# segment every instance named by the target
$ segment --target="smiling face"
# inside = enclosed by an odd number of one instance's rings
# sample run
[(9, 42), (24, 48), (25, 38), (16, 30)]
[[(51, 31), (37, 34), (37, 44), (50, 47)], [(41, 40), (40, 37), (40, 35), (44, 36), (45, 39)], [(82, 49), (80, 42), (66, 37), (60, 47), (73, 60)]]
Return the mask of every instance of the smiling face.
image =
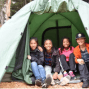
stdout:
[(87, 39), (84, 38), (80, 38), (76, 39), (76, 40), (79, 46), (80, 45), (81, 46), (85, 44), (85, 40)]
[(33, 38), (30, 42), (30, 46), (32, 50), (35, 50), (37, 46), (37, 43)]
[(65, 38), (63, 40), (63, 46), (64, 48), (68, 48), (70, 44), (69, 40)]
[(53, 45), (52, 44), (51, 40), (47, 40), (44, 42), (44, 46), (47, 51), (51, 51)]

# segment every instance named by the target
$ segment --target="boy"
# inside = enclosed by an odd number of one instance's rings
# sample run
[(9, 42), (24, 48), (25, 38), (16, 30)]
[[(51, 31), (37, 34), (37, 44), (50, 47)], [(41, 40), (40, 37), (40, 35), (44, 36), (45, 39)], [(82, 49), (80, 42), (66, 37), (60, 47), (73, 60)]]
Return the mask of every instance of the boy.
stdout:
[(82, 33), (78, 33), (76, 36), (76, 40), (78, 44), (78, 46), (74, 49), (75, 61), (77, 64), (78, 62), (79, 73), (80, 71), (80, 77), (81, 81), (83, 81), (82, 89), (83, 88), (87, 88), (89, 85), (88, 83), (89, 79), (89, 44), (85, 42), (86, 39), (84, 34)]

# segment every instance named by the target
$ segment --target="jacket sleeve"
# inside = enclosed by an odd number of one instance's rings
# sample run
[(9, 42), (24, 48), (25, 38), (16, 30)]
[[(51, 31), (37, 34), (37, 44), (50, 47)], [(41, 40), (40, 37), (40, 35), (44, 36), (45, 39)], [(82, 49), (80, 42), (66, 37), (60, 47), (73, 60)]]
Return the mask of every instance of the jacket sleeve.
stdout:
[(75, 48), (73, 52), (75, 57), (75, 62), (78, 63), (77, 59), (80, 58), (77, 50)]
[(55, 71), (53, 72), (58, 72), (59, 74), (60, 70), (60, 66), (59, 57), (59, 50), (55, 51), (57, 52), (56, 61)]
[(33, 61), (37, 62), (39, 60), (37, 58), (32, 56), (31, 58), (31, 62), (35, 62)]
[(59, 74), (60, 70), (60, 66), (59, 57), (56, 58), (56, 62), (55, 71), (53, 72), (58, 72)]
[(31, 55), (31, 62), (35, 62), (33, 61), (37, 62), (38, 60), (35, 56)]
[(44, 57), (43, 52), (39, 52), (39, 58), (37, 63), (39, 64), (37, 65), (43, 65), (44, 59)]

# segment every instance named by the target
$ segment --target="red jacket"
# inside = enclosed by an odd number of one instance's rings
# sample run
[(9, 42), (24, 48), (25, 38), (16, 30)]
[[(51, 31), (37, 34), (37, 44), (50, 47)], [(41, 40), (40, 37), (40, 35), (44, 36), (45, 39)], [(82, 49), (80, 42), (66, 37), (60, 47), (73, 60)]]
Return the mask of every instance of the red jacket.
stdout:
[[(83, 57), (81, 56), (81, 52), (79, 46), (79, 44), (76, 48), (75, 46), (74, 52), (73, 52), (75, 56), (75, 62), (78, 63), (77, 60), (77, 59)], [(85, 43), (88, 54), (89, 52), (89, 44), (87, 43)]]

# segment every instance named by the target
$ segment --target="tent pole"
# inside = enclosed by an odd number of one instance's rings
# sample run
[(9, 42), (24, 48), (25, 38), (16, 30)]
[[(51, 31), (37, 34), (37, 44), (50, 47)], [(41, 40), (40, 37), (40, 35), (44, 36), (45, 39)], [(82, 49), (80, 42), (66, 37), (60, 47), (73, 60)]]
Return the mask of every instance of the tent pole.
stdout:
[(57, 39), (58, 43), (57, 45), (59, 48), (59, 33), (58, 24), (58, 20), (56, 20), (56, 24), (57, 32)]

